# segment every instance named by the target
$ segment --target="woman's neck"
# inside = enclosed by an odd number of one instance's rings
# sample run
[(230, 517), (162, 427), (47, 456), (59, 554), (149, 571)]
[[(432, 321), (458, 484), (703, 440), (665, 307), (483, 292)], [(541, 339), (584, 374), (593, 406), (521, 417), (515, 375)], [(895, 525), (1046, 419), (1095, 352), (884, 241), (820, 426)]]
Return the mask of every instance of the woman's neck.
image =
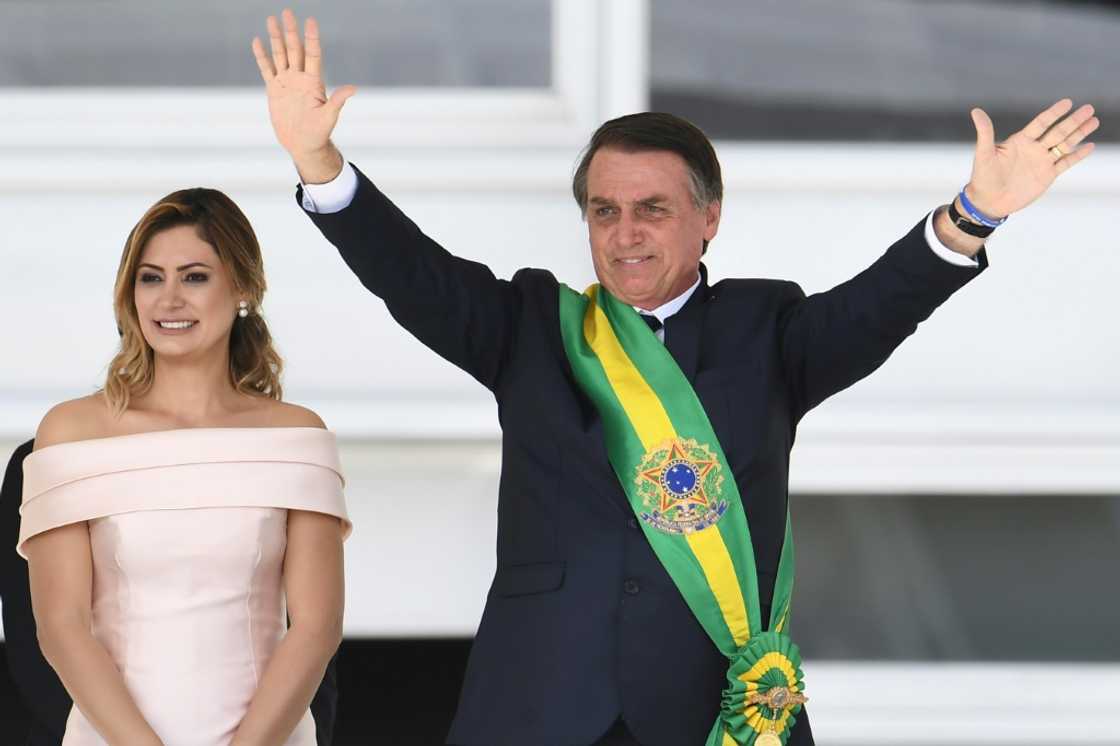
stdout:
[(235, 388), (230, 378), (228, 354), (214, 355), (201, 360), (170, 360), (157, 355), (154, 361), (154, 374), (152, 387), (135, 402), (138, 407), (187, 426), (200, 426), (232, 414), (238, 409), (243, 397)]

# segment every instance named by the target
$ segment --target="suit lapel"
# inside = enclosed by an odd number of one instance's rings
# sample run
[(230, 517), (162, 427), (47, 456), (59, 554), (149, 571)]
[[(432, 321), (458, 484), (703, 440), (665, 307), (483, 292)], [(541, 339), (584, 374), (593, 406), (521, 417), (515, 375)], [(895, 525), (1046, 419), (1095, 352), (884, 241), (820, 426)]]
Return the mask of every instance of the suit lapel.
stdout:
[(665, 331), (666, 347), (686, 377), (690, 382), (694, 381), (699, 365), (703, 321), (710, 292), (707, 280), (707, 271), (702, 263), (700, 267), (701, 280), (699, 285), (680, 311), (667, 319), (665, 323)]

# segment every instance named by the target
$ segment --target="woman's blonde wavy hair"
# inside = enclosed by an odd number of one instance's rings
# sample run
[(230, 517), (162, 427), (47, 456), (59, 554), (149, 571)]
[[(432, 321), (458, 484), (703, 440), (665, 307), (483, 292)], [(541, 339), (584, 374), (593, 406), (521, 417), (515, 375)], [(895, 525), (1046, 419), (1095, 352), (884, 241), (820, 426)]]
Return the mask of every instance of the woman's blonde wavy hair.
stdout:
[(220, 191), (204, 188), (191, 188), (174, 192), (161, 199), (146, 212), (130, 233), (125, 243), (114, 288), (114, 310), (121, 338), (119, 351), (110, 364), (103, 392), (115, 414), (124, 413), (133, 397), (142, 395), (150, 389), (154, 379), (154, 352), (142, 334), (134, 296), (139, 264), (146, 245), (156, 233), (181, 225), (194, 225), (199, 237), (212, 247), (228, 273), (236, 290), (249, 303), (250, 313), (246, 318), (236, 318), (231, 331), (229, 352), (230, 380), (238, 392), (280, 400), (282, 396), (280, 380), (282, 360), (274, 348), (267, 324), (259, 312), (266, 286), (260, 246), (248, 219), (232, 200)]

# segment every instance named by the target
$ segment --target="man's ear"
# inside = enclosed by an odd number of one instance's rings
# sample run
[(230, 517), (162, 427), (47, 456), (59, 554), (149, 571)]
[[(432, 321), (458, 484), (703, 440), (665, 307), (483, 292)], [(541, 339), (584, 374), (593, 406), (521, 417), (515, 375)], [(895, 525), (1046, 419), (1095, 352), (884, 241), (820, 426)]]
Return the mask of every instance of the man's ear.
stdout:
[(713, 200), (704, 208), (705, 218), (705, 222), (704, 241), (711, 241), (715, 236), (718, 230), (721, 214), (721, 202), (718, 200)]

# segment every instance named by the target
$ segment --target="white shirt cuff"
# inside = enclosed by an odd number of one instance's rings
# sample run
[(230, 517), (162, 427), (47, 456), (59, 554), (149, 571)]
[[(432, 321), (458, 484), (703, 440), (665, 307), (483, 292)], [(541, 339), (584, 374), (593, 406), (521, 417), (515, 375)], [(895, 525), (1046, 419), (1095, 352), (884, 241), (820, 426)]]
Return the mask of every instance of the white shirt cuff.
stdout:
[(925, 238), (932, 251), (943, 260), (955, 265), (975, 268), (980, 266), (978, 260), (950, 249), (943, 244), (937, 236), (933, 226), (935, 212), (931, 212), (927, 218), (925, 226)]
[(332, 181), (321, 184), (301, 184), (303, 192), (302, 203), (303, 208), (309, 212), (323, 214), (336, 213), (348, 207), (353, 199), (358, 187), (358, 179), (355, 170), (347, 161), (340, 172)]

